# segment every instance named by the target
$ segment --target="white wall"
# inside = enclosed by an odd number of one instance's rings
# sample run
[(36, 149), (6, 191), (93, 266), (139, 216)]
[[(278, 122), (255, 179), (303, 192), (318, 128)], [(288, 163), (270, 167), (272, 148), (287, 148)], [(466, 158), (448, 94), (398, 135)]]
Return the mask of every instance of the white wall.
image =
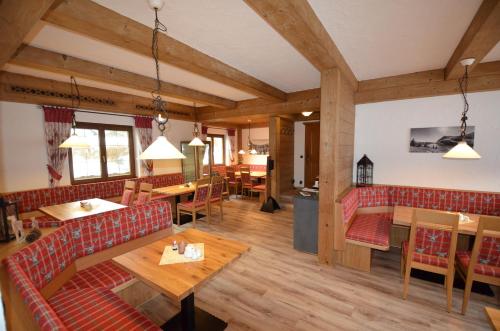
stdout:
[[(483, 157), (479, 160), (451, 160), (443, 159), (441, 154), (409, 153), (410, 128), (449, 126), (458, 126), (463, 103), (460, 95), (445, 96), (386, 102), (356, 106), (355, 145), (355, 164), (365, 153), (374, 163), (374, 183), (381, 184), (410, 185), (428, 187), (466, 189), (500, 192), (500, 91), (469, 94), (470, 111), (468, 124), (475, 127), (475, 138), (474, 149)], [(357, 180), (355, 170), (353, 180)]]
[[(49, 182), (46, 168), (47, 160), (45, 145), (43, 122), (43, 112), (37, 105), (8, 102), (0, 102), (0, 192), (4, 192), (47, 187)], [(167, 137), (176, 147), (180, 148), (180, 141), (192, 140), (192, 122), (171, 120), (167, 130)], [(77, 121), (99, 123), (126, 125), (133, 126), (133, 118), (129, 117), (100, 114), (81, 113), (77, 112), (76, 117)], [(170, 161), (155, 161), (155, 174), (161, 174), (181, 171), (181, 163), (178, 159)], [(68, 163), (66, 162), (62, 175), (61, 186), (70, 184)], [(159, 135), (159, 131), (153, 122), (153, 140)], [(134, 138), (137, 156), (140, 150), (137, 136)], [(138, 158), (136, 162), (137, 175), (141, 174)]]
[[(264, 127), (262, 128), (251, 128), (250, 137), (254, 144), (260, 144), (269, 143), (269, 127)], [(243, 157), (243, 164), (250, 164), (267, 165), (267, 155), (253, 155), (246, 153)], [(247, 151), (249, 131), (248, 129), (242, 129), (242, 148)]]

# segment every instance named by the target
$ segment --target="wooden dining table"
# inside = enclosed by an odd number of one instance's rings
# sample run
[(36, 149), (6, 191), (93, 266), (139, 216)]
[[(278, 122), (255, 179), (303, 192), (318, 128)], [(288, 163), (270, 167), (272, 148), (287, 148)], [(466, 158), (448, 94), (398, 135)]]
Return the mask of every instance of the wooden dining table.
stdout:
[[(196, 307), (194, 297), (196, 291), (224, 268), (233, 262), (250, 249), (250, 246), (238, 241), (228, 239), (195, 229), (188, 229), (184, 231), (123, 254), (112, 259), (114, 263), (130, 273), (153, 289), (170, 298), (181, 303), (181, 311), (161, 327), (165, 330), (209, 330), (214, 331), (223, 330), (227, 327), (227, 323), (208, 313)], [(174, 239), (178, 244), (182, 241), (189, 243), (204, 243), (204, 261), (159, 265), (165, 246), (172, 245)]]
[[(265, 178), (267, 174), (266, 171), (251, 171), (250, 174), (251, 177), (258, 178)], [(241, 177), (241, 173), (242, 172), (238, 171), (234, 173), (236, 177)]]
[(101, 199), (97, 198), (92, 199), (84, 200), (90, 203), (91, 207), (90, 209), (84, 209), (80, 204), (81, 201), (78, 201), (55, 205), (50, 206), (40, 207), (39, 210), (45, 214), (50, 216), (60, 221), (65, 221), (86, 216), (94, 215), (114, 210), (122, 209), (127, 207), (127, 206), (106, 200)]
[(167, 197), (178, 197), (185, 194), (189, 194), (195, 192), (195, 185), (193, 184), (180, 184), (178, 185), (174, 185), (165, 187), (155, 188), (152, 191), (153, 193), (165, 195)]
[[(393, 224), (398, 225), (407, 226), (411, 226), (413, 210), (418, 209), (431, 210), (437, 213), (450, 214), (454, 214), (458, 215), (458, 212), (453, 212), (437, 210), (420, 208), (401, 206), (395, 206), (393, 213)], [(471, 222), (460, 222), (458, 228), (459, 234), (472, 235), (476, 235), (480, 215), (476, 214), (462, 213), (470, 218)]]

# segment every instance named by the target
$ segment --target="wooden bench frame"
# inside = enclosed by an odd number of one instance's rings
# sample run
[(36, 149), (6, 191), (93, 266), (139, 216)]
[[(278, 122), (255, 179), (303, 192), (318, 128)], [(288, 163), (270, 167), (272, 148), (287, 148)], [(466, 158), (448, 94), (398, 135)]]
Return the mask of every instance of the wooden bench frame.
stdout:
[[(39, 290), (43, 297), (47, 300), (79, 271), (100, 263), (111, 259), (115, 257), (163, 238), (173, 235), (173, 226), (104, 250), (91, 255), (78, 258), (62, 272), (55, 277), (51, 282)], [(34, 321), (31, 313), (26, 306), (20, 294), (19, 294), (10, 278), (4, 265), (0, 266), (0, 276), (2, 299), (4, 303), (7, 330), (40, 330), (38, 324)], [(160, 295), (138, 280), (134, 279), (113, 289), (115, 293), (132, 306), (135, 307), (151, 299), (155, 296)]]

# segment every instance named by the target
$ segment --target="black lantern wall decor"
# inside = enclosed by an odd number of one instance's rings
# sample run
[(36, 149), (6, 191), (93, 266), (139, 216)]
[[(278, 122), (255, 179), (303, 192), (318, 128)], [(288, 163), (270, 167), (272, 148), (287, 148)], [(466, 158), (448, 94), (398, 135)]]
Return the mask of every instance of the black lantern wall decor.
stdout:
[(11, 225), (9, 221), (9, 216), (15, 216), (17, 221), (19, 219), (19, 215), (18, 210), (17, 201), (10, 201), (6, 200), (2, 197), (0, 197), (0, 242), (7, 242), (15, 238), (12, 229)]
[(357, 163), (357, 175), (356, 186), (359, 187), (369, 186), (373, 184), (373, 163), (365, 154)]

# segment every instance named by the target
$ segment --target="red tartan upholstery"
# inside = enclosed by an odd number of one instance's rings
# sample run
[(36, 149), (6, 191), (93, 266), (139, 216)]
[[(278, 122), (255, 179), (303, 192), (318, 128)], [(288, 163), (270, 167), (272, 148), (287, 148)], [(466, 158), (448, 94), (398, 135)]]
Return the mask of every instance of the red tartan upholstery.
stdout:
[[(7, 193), (2, 195), (8, 200), (19, 200), (19, 213), (34, 211), (41, 207), (75, 201), (85, 200), (93, 198), (100, 198), (105, 199), (122, 196), (124, 188), (125, 180), (110, 181), (86, 184), (82, 184), (30, 190)], [(185, 182), (182, 174), (177, 173), (175, 174), (169, 174), (131, 179), (127, 179), (136, 181), (136, 191), (138, 191), (141, 182), (152, 183), (154, 188), (181, 184)]]
[(23, 300), (28, 309), (31, 313), (33, 318), (38, 324), (42, 331), (62, 331), (67, 329), (63, 322), (37, 289), (30, 279), (22, 269), (21, 266), (12, 259), (8, 259), (4, 260), (7, 272), (13, 283)]
[[(172, 226), (172, 217), (169, 203), (164, 201), (157, 201), (144, 205), (126, 208), (73, 220), (50, 234), (21, 249), (4, 260), (8, 275), (12, 280), (35, 320), (43, 330), (68, 330), (61, 321), (68, 322), (61, 315), (59, 320), (54, 312), (60, 313), (59, 309), (52, 309), (38, 292), (79, 257), (86, 256)], [(65, 289), (57, 291), (57, 296), (70, 291), (91, 291), (96, 290), (86, 286), (103, 286), (109, 288), (123, 283), (132, 278), (109, 261), (81, 271), (65, 285)], [(108, 313), (104, 308), (103, 302), (98, 301), (99, 306), (95, 306), (87, 311), (81, 307), (86, 307), (82, 302), (80, 309), (81, 315), (95, 321), (106, 320)], [(131, 307), (123, 307), (119, 304), (116, 309), (117, 316), (130, 315), (125, 320), (143, 322), (144, 317), (135, 317), (138, 313)], [(107, 326), (109, 321), (94, 328), (94, 325), (81, 329), (92, 330)], [(132, 323), (128, 329), (141, 329), (141, 325)], [(144, 321), (146, 329), (152, 326)], [(110, 291), (102, 287), (99, 291)], [(110, 311), (115, 312), (113, 305)], [(116, 299), (108, 298), (112, 302)]]
[[(435, 255), (430, 255), (419, 253), (415, 249), (413, 256), (413, 261), (415, 262), (446, 268), (448, 267), (448, 259)], [(408, 248), (409, 244), (408, 241), (403, 241), (402, 244), (403, 249), (403, 253), (406, 257), (408, 254)]]
[(235, 165), (234, 167), (236, 171), (240, 171), (241, 166), (242, 167), (245, 167), (250, 168), (250, 171), (267, 171), (267, 166), (265, 165), (246, 164), (245, 164), (238, 164), (240, 165)]
[[(500, 277), (500, 266), (497, 264), (491, 263), (493, 264), (487, 263), (487, 260), (483, 260), (481, 263), (479, 259), (474, 268), (474, 272), (478, 274), (495, 277)], [(468, 251), (457, 251), (456, 256), (457, 256), (457, 260), (463, 267), (466, 271), (468, 269), (472, 253)]]
[(221, 181), (213, 184), (211, 190), (210, 202), (211, 201), (215, 199), (215, 200), (219, 200), (222, 196), (225, 182), (223, 180)]
[(359, 215), (355, 218), (346, 234), (346, 239), (348, 239), (385, 247), (389, 248), (390, 238), (390, 233), (392, 222), (392, 215), (389, 213), (381, 213), (377, 214), (363, 214)]
[(348, 222), (355, 213), (358, 207), (358, 192), (356, 189), (352, 189), (347, 195), (342, 198), (341, 202), (343, 209), (343, 218), (344, 224)]
[(150, 193), (148, 192), (140, 192), (137, 197), (137, 200), (135, 202), (136, 205), (141, 205), (146, 203), (150, 201)]
[[(49, 216), (40, 216), (35, 218), (38, 222), (39, 229), (40, 228), (45, 228), (58, 227), (62, 225), (62, 222)], [(32, 227), (32, 220), (30, 219), (23, 219), (23, 228), (27, 229), (31, 229)]]
[(212, 166), (212, 174), (217, 173), (218, 173), (219, 176), (225, 177), (226, 175), (227, 167), (222, 165), (217, 165), (219, 166)]
[(129, 206), (132, 204), (133, 190), (124, 190), (122, 196), (120, 204)]
[(133, 279), (133, 276), (122, 269), (110, 260), (109, 260), (77, 272), (70, 280), (63, 285), (59, 291), (73, 289), (94, 288), (101, 287), (109, 289), (112, 289)]
[(206, 186), (197, 187), (196, 190), (194, 198), (197, 200), (193, 201), (197, 203), (203, 202), (206, 202), (209, 197), (210, 189), (210, 185), (206, 185)]
[(59, 292), (49, 300), (51, 306), (69, 330), (93, 330), (97, 331), (112, 330), (161, 330), (160, 328), (120, 298), (110, 290), (105, 288), (97, 288), (93, 289), (73, 289)]
[(421, 227), (417, 227), (415, 250), (418, 253), (429, 255), (435, 255), (443, 258), (447, 258), (449, 253), (450, 247), (451, 235), (451, 231), (432, 229)]

